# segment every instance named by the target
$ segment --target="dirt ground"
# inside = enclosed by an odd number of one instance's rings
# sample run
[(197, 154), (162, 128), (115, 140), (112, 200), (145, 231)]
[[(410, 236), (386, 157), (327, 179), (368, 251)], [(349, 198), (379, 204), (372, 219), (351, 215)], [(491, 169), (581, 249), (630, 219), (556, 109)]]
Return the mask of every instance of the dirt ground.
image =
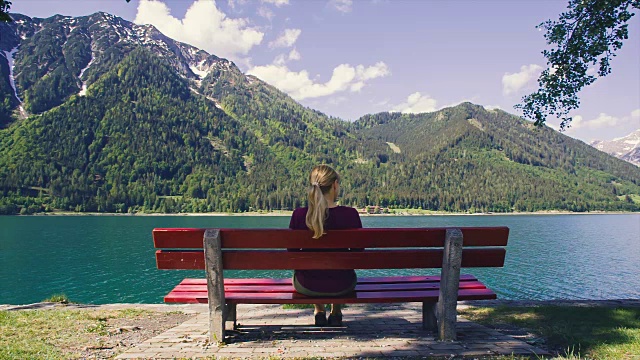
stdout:
[[(108, 359), (120, 354), (132, 347), (188, 320), (192, 315), (172, 312), (168, 313), (155, 313), (144, 314), (134, 318), (109, 318), (105, 321), (106, 325), (103, 331), (99, 333), (88, 333), (78, 335), (90, 337), (90, 341), (91, 345), (78, 348), (60, 349), (71, 357), (98, 359)], [(79, 343), (87, 343), (83, 341)]]

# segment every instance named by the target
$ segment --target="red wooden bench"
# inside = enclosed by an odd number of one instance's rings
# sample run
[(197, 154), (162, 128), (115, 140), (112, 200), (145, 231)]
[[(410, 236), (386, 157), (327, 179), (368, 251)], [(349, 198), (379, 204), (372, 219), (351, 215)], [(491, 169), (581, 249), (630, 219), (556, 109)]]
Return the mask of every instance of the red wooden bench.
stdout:
[[(236, 304), (243, 304), (384, 303), (407, 302), (423, 302), (423, 328), (438, 331), (440, 340), (455, 340), (456, 304), (458, 300), (496, 299), (496, 294), (472, 275), (460, 275), (460, 267), (503, 267), (509, 231), (508, 227), (467, 227), (463, 228), (371, 228), (330, 231), (320, 239), (312, 239), (310, 231), (282, 229), (197, 229), (159, 228), (152, 230), (158, 269), (206, 269), (207, 279), (185, 279), (163, 298), (166, 303), (209, 303), (210, 317), (210, 337), (212, 341), (224, 341), (226, 320), (236, 325)], [(293, 288), (291, 279), (224, 279), (223, 270), (362, 269), (404, 269), (408, 268), (442, 268), (441, 276), (400, 276), (359, 278), (355, 292), (348, 296), (333, 298), (316, 298), (298, 294)], [(319, 249), (324, 248), (366, 248), (361, 252), (338, 251), (332, 252), (288, 252), (287, 248)]]

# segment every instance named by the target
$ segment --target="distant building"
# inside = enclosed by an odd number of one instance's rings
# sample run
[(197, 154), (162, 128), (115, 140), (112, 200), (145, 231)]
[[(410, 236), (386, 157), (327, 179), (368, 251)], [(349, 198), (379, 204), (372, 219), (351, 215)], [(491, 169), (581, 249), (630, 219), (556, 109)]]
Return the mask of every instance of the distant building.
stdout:
[(361, 214), (388, 214), (389, 212), (389, 208), (385, 208), (375, 205), (376, 206), (370, 205), (368, 205), (363, 208), (357, 211)]

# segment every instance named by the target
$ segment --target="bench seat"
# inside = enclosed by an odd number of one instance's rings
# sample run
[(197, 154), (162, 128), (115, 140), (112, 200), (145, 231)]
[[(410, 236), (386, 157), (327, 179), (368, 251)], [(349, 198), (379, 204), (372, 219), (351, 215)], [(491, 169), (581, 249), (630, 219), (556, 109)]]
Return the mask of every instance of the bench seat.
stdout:
[[(381, 303), (404, 302), (437, 302), (440, 288), (440, 276), (393, 276), (391, 277), (369, 277), (359, 278), (355, 293), (349, 296), (322, 298), (322, 302), (347, 304), (352, 303)], [(255, 279), (246, 278), (242, 279), (224, 279), (225, 301), (229, 304), (312, 304), (319, 302), (317, 297), (309, 297), (295, 292), (290, 278), (282, 279), (269, 279), (261, 278)], [(206, 279), (198, 279), (186, 278), (164, 297), (165, 303), (208, 303), (208, 296)], [(471, 275), (461, 275), (457, 300), (473, 300), (496, 299), (496, 294)]]

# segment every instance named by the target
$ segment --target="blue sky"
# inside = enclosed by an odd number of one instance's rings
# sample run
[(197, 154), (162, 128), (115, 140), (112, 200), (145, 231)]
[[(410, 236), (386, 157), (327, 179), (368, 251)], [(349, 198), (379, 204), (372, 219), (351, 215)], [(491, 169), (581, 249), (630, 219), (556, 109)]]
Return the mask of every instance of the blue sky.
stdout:
[[(48, 17), (55, 14), (78, 16), (104, 11), (138, 23), (152, 23), (168, 36), (201, 48), (215, 55), (233, 60), (243, 71), (257, 76), (286, 92), (303, 104), (346, 120), (354, 120), (365, 114), (386, 111), (426, 112), (467, 101), (516, 113), (513, 107), (526, 94), (535, 90), (537, 76), (546, 64), (541, 52), (546, 47), (543, 35), (535, 26), (548, 19), (555, 19), (566, 9), (567, 1), (547, 0), (442, 1), (426, 0), (133, 0), (128, 4), (123, 0), (14, 0), (11, 11), (35, 17)], [(582, 107), (574, 112), (574, 126), (565, 133), (585, 141), (623, 136), (640, 127), (640, 14), (631, 21), (629, 38), (612, 63), (613, 73), (581, 92)], [(559, 123), (551, 119), (550, 126)]]

